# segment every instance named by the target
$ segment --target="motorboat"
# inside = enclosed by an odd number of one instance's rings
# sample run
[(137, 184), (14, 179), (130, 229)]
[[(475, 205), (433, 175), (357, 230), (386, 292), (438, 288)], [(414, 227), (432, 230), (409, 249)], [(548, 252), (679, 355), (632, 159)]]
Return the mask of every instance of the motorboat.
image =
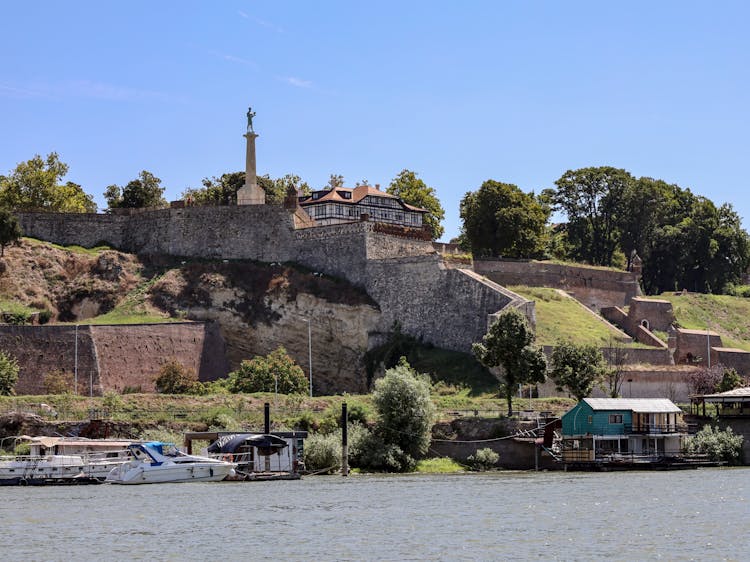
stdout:
[(130, 441), (108, 440), (92, 440), (80, 438), (48, 437), (32, 437), (22, 436), (14, 439), (18, 441), (29, 442), (29, 455), (14, 455), (0, 457), (0, 485), (34, 485), (100, 483), (104, 481), (111, 470), (117, 467), (131, 458), (127, 450)]
[(174, 444), (161, 442), (148, 442), (144, 443), (134, 443), (127, 447), (133, 459), (111, 470), (105, 481), (116, 484), (137, 484), (220, 481), (227, 477), (235, 474), (236, 463), (224, 460), (185, 454), (177, 449)]

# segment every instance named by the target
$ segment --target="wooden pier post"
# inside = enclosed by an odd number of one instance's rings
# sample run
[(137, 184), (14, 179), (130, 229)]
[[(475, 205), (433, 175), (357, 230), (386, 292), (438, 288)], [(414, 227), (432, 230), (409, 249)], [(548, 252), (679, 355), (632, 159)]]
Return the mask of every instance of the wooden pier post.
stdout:
[(343, 476), (348, 476), (349, 471), (348, 460), (348, 422), (347, 405), (345, 401), (342, 405), (341, 421), (342, 431), (342, 455), (341, 472)]
[[(268, 435), (270, 432), (270, 405), (267, 401), (264, 405), (264, 434)], [(270, 455), (264, 455), (264, 459), (265, 463), (264, 468), (265, 472), (270, 472)]]

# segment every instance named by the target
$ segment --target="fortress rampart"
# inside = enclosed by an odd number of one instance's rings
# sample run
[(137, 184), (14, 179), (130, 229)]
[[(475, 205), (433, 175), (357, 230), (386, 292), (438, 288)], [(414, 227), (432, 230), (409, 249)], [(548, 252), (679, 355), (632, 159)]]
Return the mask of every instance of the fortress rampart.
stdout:
[(77, 244), (90, 247), (102, 242), (123, 251), (140, 254), (164, 254), (196, 258), (249, 259), (267, 262), (296, 262), (315, 271), (343, 278), (367, 291), (379, 304), (383, 314), (378, 332), (384, 335), (397, 320), (406, 333), (445, 348), (466, 351), (485, 334), (489, 315), (497, 312), (513, 300), (508, 293), (468, 272), (445, 268), (430, 241), (378, 231), (373, 222), (360, 222), (298, 229), (294, 229), (294, 212), (282, 207), (267, 205), (193, 207), (138, 211), (112, 215), (27, 213), (19, 215), (25, 235), (65, 245)]
[(563, 289), (587, 307), (597, 311), (604, 307), (627, 305), (631, 299), (639, 295), (640, 290), (636, 276), (632, 273), (580, 266), (528, 260), (474, 260), (474, 270), (501, 285), (523, 285), (549, 287)]

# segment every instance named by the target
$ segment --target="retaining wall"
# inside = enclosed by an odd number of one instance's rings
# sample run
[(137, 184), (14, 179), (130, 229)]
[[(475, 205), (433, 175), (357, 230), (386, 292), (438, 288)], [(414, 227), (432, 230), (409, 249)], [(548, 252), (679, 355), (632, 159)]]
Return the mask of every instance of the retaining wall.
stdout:
[(474, 270), (501, 285), (524, 285), (549, 287), (562, 289), (568, 292), (584, 305), (597, 311), (603, 307), (612, 306), (623, 306), (640, 293), (636, 275), (630, 272), (625, 272), (551, 263), (547, 262), (516, 260), (474, 260)]
[(174, 357), (185, 366), (194, 370), (202, 381), (213, 380), (227, 374), (228, 368), (223, 339), (216, 323), (186, 323), (115, 326), (81, 325), (76, 332), (75, 326), (22, 326), (0, 325), (0, 349), (9, 353), (17, 359), (21, 368), (16, 388), (17, 394), (44, 394), (44, 376), (53, 371), (63, 371), (73, 380), (76, 369), (76, 342), (77, 338), (78, 394), (89, 395), (92, 382), (94, 396), (109, 390), (121, 391), (127, 387), (150, 391), (154, 390), (153, 380), (158, 373), (164, 360)]

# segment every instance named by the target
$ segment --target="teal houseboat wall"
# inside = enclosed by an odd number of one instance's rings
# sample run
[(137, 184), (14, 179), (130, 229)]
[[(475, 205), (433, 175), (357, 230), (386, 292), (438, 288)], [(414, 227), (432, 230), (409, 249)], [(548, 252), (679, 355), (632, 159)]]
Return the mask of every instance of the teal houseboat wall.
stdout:
[[(632, 426), (632, 412), (628, 410), (602, 410), (594, 411), (587, 402), (582, 401), (562, 416), (562, 436), (587, 435), (625, 435), (625, 426)], [(610, 416), (621, 416), (621, 423), (611, 421)]]

